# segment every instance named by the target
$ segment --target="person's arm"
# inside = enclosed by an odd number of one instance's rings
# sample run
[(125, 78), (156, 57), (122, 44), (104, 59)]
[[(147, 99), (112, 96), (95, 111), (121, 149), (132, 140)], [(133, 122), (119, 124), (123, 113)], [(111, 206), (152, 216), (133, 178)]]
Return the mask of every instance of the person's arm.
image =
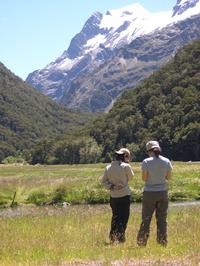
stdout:
[(170, 180), (172, 175), (172, 165), (170, 161), (168, 163), (168, 170), (165, 178), (168, 180)]
[(144, 160), (141, 167), (142, 173), (142, 179), (145, 183), (148, 179), (149, 175), (147, 165), (148, 164), (144, 161), (146, 160)]
[(145, 170), (143, 171), (142, 172), (142, 179), (145, 183), (148, 179), (148, 175), (149, 177), (148, 172), (149, 171)]
[(134, 173), (130, 165), (128, 164), (125, 168), (125, 170), (128, 181), (132, 179), (133, 179)]
[(106, 169), (102, 178), (101, 182), (104, 187), (109, 190), (120, 190), (125, 187), (123, 186), (125, 185), (121, 184), (115, 185), (109, 181), (109, 179), (107, 175), (107, 171)]
[[(124, 168), (125, 174), (127, 178), (127, 182), (133, 178), (134, 174), (134, 173), (130, 165), (126, 163), (125, 167)], [(113, 189), (118, 190), (120, 190), (127, 186), (127, 184), (119, 183), (116, 185), (114, 185)]]
[(167, 173), (165, 178), (168, 180), (172, 179), (171, 178), (171, 171), (170, 169)]
[(114, 184), (111, 183), (108, 178), (107, 173), (107, 169), (105, 169), (104, 175), (102, 177), (101, 182), (104, 187), (109, 190), (113, 189), (114, 188)]

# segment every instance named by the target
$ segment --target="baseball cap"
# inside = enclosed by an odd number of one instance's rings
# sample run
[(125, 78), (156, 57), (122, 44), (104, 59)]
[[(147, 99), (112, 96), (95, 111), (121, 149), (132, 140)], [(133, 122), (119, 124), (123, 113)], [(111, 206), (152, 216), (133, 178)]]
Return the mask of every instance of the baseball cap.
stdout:
[(158, 142), (156, 141), (149, 141), (148, 143), (147, 141), (146, 148), (147, 151), (154, 149), (156, 149), (161, 150), (161, 149)]
[(119, 150), (114, 152), (117, 154), (121, 154), (120, 155), (124, 154), (130, 156), (130, 151), (126, 148), (122, 148)]

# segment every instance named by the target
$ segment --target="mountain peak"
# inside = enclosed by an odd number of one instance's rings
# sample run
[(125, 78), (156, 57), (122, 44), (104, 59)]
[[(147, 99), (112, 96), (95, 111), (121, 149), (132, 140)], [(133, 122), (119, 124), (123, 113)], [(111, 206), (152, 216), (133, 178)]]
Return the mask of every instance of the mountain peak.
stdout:
[(189, 9), (195, 7), (200, 1), (200, 0), (178, 0), (176, 5), (174, 6), (173, 11), (173, 18), (176, 15), (180, 15), (182, 14)]
[[(106, 14), (102, 14), (98, 12), (93, 13), (88, 19), (79, 33), (75, 35), (71, 41), (68, 49), (55, 61), (40, 71), (30, 74), (26, 81), (57, 101), (71, 108), (86, 110), (102, 110), (110, 104), (121, 91), (127, 87), (135, 86), (132, 81), (135, 78), (131, 78), (130, 84), (120, 80), (120, 84), (116, 90), (118, 92), (110, 92), (104, 96), (103, 89), (110, 86), (111, 79), (115, 80), (118, 75), (122, 72), (126, 72), (127, 67), (124, 67), (126, 63), (135, 66), (138, 61), (137, 57), (139, 57), (140, 51), (135, 56), (135, 52), (130, 56), (131, 60), (127, 63), (125, 58), (129, 58), (129, 53), (122, 55), (120, 59), (116, 59), (116, 65), (111, 60), (121, 48), (126, 47), (136, 40), (140, 40), (149, 34), (162, 36), (163, 40), (159, 39), (159, 44), (153, 42), (148, 45), (144, 46), (144, 51), (141, 51), (141, 61), (145, 61), (140, 67), (145, 66), (147, 60), (154, 62), (153, 56), (160, 58), (161, 54), (165, 54), (154, 48), (154, 46), (161, 45), (167, 40), (170, 42), (174, 40), (180, 29), (176, 28), (176, 24), (194, 16), (200, 14), (200, 0), (178, 0), (174, 8), (166, 11), (151, 13), (146, 10), (143, 6), (137, 3), (117, 9), (112, 10), (108, 10)], [(114, 68), (114, 72), (110, 71), (111, 75), (108, 77), (107, 73), (110, 69), (102, 70), (111, 59), (110, 68)], [(99, 78), (106, 81), (104, 88), (98, 89), (100, 83)], [(136, 73), (135, 80), (139, 80), (140, 74)], [(172, 54), (177, 45), (175, 44), (175, 48), (171, 47), (170, 54)], [(183, 39), (188, 41), (190, 37), (184, 35)], [(195, 32), (196, 24), (195, 25), (191, 32)], [(172, 29), (169, 33), (167, 26)], [(152, 64), (152, 69), (157, 66)], [(94, 78), (93, 73), (98, 73)], [(199, 36), (197, 32), (193, 36)], [(100, 97), (104, 97), (104, 100), (100, 100)], [(122, 65), (123, 71), (119, 70)], [(101, 75), (105, 70), (105, 74)]]
[(142, 4), (136, 3), (128, 6), (126, 6), (122, 8), (110, 10), (107, 11), (106, 15), (115, 15), (113, 16), (119, 15), (117, 16), (122, 15), (120, 16), (127, 15), (131, 15), (136, 14), (134, 15), (141, 16), (139, 15), (144, 14), (146, 15), (150, 13), (141, 5)]

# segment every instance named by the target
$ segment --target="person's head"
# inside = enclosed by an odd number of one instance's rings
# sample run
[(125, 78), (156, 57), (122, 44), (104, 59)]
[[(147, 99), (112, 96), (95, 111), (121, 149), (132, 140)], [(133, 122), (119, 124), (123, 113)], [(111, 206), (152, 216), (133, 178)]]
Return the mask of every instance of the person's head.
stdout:
[(120, 150), (116, 151), (115, 150), (115, 155), (117, 160), (120, 160), (127, 163), (130, 161), (130, 151), (126, 148), (121, 148)]
[(146, 150), (149, 156), (150, 156), (154, 155), (158, 158), (161, 152), (161, 149), (159, 143), (156, 141), (150, 141), (146, 143)]

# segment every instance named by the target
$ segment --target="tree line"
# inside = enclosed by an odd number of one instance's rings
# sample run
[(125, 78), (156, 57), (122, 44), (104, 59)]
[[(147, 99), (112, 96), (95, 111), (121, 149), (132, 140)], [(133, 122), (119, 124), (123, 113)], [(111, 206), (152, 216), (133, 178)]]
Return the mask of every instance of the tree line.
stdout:
[(99, 115), (97, 119), (83, 130), (78, 129), (72, 132), (50, 140), (49, 139), (43, 140), (32, 149), (25, 150), (23, 154), (30, 163), (54, 163), (58, 164), (71, 163), (84, 163), (107, 162), (111, 160), (114, 150), (123, 146), (129, 148), (135, 161), (141, 161), (145, 155), (145, 143), (149, 140), (153, 139), (159, 141), (165, 155), (174, 160), (200, 160), (200, 40), (197, 40), (179, 51), (171, 61), (136, 87), (125, 92), (115, 103), (113, 107), (108, 114)]

